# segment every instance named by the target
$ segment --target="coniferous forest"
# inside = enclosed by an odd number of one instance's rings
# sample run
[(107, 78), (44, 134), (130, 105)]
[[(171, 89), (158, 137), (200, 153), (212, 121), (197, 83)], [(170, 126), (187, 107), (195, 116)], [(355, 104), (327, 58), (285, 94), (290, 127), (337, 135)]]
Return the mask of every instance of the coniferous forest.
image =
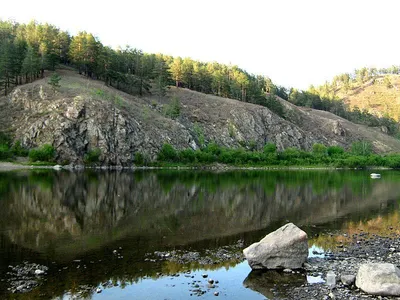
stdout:
[(0, 21), (0, 93), (6, 95), (17, 85), (31, 82), (44, 76), (45, 70), (55, 70), (59, 64), (73, 67), (81, 74), (91, 79), (104, 81), (105, 84), (134, 95), (143, 95), (151, 91), (160, 96), (165, 95), (167, 86), (172, 85), (214, 95), (262, 105), (267, 107), (282, 117), (286, 117), (281, 103), (276, 96), (300, 106), (305, 106), (330, 112), (354, 122), (371, 126), (384, 126), (388, 128), (388, 134), (398, 135), (398, 125), (396, 121), (387, 116), (375, 116), (366, 111), (352, 110), (334, 92), (336, 86), (350, 87), (351, 82), (364, 81), (368, 78), (377, 74), (398, 73), (399, 68), (383, 69), (366, 69), (356, 70), (354, 74), (343, 74), (336, 77), (332, 82), (316, 88), (312, 86), (308, 91), (302, 91), (292, 88), (286, 88), (273, 83), (269, 77), (251, 74), (235, 65), (227, 65), (214, 62), (201, 62), (189, 58), (173, 57), (168, 55), (144, 53), (141, 49), (128, 47), (115, 49), (103, 45), (99, 39), (90, 33), (83, 31), (74, 36), (50, 24), (42, 24), (32, 21), (27, 24), (21, 24), (11, 21)]

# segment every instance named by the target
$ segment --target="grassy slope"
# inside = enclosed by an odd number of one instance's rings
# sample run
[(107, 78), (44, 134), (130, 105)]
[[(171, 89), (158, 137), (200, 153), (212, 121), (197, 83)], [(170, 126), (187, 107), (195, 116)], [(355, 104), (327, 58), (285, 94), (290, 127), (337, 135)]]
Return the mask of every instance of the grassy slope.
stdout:
[(340, 89), (336, 92), (339, 97), (344, 99), (349, 106), (353, 108), (356, 106), (362, 110), (364, 109), (373, 114), (380, 116), (388, 115), (398, 121), (400, 118), (400, 75), (388, 75), (393, 87), (389, 88), (383, 83), (384, 76), (381, 76), (376, 79), (374, 84), (371, 79), (362, 85), (356, 84), (346, 93), (343, 89)]

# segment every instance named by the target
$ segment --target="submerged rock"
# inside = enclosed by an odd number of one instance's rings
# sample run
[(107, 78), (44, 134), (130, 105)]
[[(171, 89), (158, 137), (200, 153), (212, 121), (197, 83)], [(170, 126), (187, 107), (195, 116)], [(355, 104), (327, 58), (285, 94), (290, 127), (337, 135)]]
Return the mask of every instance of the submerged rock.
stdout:
[(356, 286), (368, 294), (386, 296), (400, 296), (400, 270), (394, 264), (386, 263), (368, 263), (366, 264), (362, 264), (359, 269), (356, 278)]
[(265, 237), (259, 242), (253, 244), (243, 250), (243, 252), (249, 264), (252, 269), (301, 269), (308, 256), (308, 249), (307, 234), (302, 230), (292, 223), (288, 223)]

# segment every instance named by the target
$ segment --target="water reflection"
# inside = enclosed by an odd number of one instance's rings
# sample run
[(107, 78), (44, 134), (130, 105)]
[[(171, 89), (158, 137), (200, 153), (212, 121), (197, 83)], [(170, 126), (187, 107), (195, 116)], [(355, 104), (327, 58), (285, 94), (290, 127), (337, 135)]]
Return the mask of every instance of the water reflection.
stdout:
[(244, 281), (243, 285), (265, 296), (269, 299), (275, 299), (274, 293), (285, 294), (285, 290), (289, 285), (292, 286), (299, 287), (308, 282), (305, 274), (299, 273), (286, 273), (282, 271), (277, 271), (273, 270), (265, 271), (255, 270), (250, 273)]
[(0, 217), (0, 226), (13, 243), (39, 251), (65, 255), (96, 248), (115, 240), (131, 235), (150, 237), (162, 244), (174, 245), (221, 237), (265, 228), (274, 222), (289, 220), (299, 225), (324, 223), (361, 210), (391, 206), (390, 200), (399, 198), (400, 191), (395, 180), (391, 181), (389, 173), (382, 181), (373, 181), (362, 172), (231, 172), (218, 174), (203, 172), (99, 172), (93, 171), (77, 173), (67, 172), (34, 171), (25, 173), (8, 173), (0, 175)]
[[(235, 243), (241, 238), (246, 246), (264, 236), (270, 229), (274, 230), (288, 220), (306, 229), (311, 236), (328, 227), (340, 229), (344, 224), (359, 224), (361, 220), (372, 219), (383, 212), (391, 212), (398, 207), (400, 176), (395, 172), (382, 172), (382, 179), (378, 181), (369, 179), (369, 172), (329, 171), (240, 171), (219, 173), (186, 171), (122, 171), (106, 172), (98, 171), (70, 172), (34, 171), (0, 173), (0, 271), (5, 272), (9, 264), (16, 264), (23, 260), (40, 260), (48, 266), (55, 262), (57, 268), (41, 291), (47, 289), (45, 294), (56, 295), (82, 284), (93, 286), (108, 280), (129, 284), (147, 277), (157, 278), (157, 272), (174, 273), (188, 270), (194, 267), (162, 262), (149, 263), (144, 261), (146, 253), (163, 250), (191, 248), (200, 252), (210, 248), (216, 248)], [(312, 240), (313, 244), (323, 247), (330, 242), (324, 237), (317, 237)], [(121, 247), (124, 259), (117, 259), (112, 251)], [(80, 267), (71, 262), (76, 259), (82, 260)], [(237, 262), (226, 262), (229, 267)], [(208, 266), (215, 269), (223, 265)]]

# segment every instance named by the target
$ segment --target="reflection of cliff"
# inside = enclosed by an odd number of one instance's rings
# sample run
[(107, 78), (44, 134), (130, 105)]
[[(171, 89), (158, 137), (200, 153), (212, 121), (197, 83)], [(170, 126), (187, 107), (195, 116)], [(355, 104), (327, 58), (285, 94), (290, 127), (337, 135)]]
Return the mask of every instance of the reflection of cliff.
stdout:
[(73, 253), (86, 250), (129, 235), (144, 236), (156, 239), (165, 236), (169, 245), (175, 245), (265, 228), (273, 222), (288, 219), (299, 224), (313, 224), (331, 221), (339, 216), (379, 207), (400, 196), (396, 181), (384, 176), (385, 180), (371, 181), (366, 173), (348, 172), (246, 172), (207, 173), (203, 172), (96, 172), (65, 172), (37, 171), (30, 173), (8, 173), (0, 178), (0, 186), (8, 185), (7, 189), (0, 194), (1, 226), (7, 229), (7, 234), (12, 242), (41, 251), (51, 248), (55, 252), (60, 248)]

